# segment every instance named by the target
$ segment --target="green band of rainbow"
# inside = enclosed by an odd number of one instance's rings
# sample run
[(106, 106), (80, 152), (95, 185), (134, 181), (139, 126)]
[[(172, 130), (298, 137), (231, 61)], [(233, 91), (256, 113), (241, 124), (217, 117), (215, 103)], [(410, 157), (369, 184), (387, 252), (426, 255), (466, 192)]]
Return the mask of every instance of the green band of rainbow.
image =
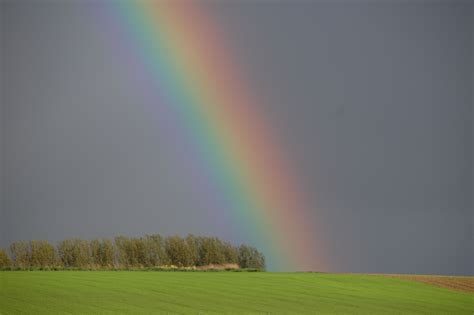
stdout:
[(157, 88), (165, 92), (167, 105), (180, 115), (200, 154), (209, 165), (213, 176), (219, 184), (220, 191), (228, 201), (224, 210), (232, 215), (236, 228), (252, 235), (253, 243), (264, 251), (271, 269), (278, 270), (325, 270), (323, 247), (318, 239), (318, 230), (307, 200), (290, 167), (289, 160), (277, 143), (275, 133), (259, 109), (256, 94), (247, 86), (240, 70), (243, 66), (235, 63), (230, 50), (212, 20), (201, 3), (180, 1), (167, 2), (137, 1), (133, 2), (117, 2), (116, 7), (123, 22), (134, 39), (143, 59), (157, 83)]

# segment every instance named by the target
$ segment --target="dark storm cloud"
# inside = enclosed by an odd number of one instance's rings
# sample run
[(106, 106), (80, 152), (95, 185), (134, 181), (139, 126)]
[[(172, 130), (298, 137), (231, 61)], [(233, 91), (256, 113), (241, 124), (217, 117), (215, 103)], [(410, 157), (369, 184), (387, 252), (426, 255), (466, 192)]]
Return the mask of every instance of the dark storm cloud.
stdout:
[[(323, 222), (331, 261), (337, 270), (366, 272), (473, 273), (473, 132), (474, 12), (469, 2), (404, 4), (400, 2), (351, 4), (319, 2), (295, 3), (234, 2), (225, 4), (211, 4), (210, 8), (229, 40), (250, 84), (265, 101), (262, 109), (273, 123), (294, 162), (303, 184), (312, 195), (317, 218)], [(212, 187), (195, 188), (195, 184), (204, 181), (174, 160), (186, 149), (170, 140), (158, 124), (153, 101), (143, 95), (144, 84), (132, 84), (130, 69), (123, 65), (134, 62), (130, 53), (117, 51), (98, 17), (96, 5), (49, 3), (31, 5), (24, 2), (3, 2), (1, 6), (1, 190), (2, 196), (1, 247), (16, 239), (58, 239), (71, 236), (88, 237), (112, 236), (121, 233), (136, 235), (152, 232), (214, 234), (236, 241), (247, 241), (221, 227), (232, 223), (205, 197)]]

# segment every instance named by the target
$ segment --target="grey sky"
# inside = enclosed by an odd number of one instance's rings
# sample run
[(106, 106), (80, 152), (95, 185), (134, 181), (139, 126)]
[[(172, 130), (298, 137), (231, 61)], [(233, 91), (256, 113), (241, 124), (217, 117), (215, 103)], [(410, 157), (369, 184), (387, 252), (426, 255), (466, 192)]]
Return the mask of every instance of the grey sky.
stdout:
[[(278, 131), (307, 190), (312, 193), (314, 210), (326, 227), (325, 239), (334, 271), (474, 274), (473, 227), (473, 135), (474, 11), (472, 2), (445, 2), (441, 4), (389, 2), (382, 4), (360, 2), (356, 4), (313, 2), (237, 2), (213, 5), (210, 9), (232, 44), (235, 57), (243, 64), (246, 77), (265, 100), (262, 110)], [(146, 95), (147, 84), (131, 84), (135, 80), (146, 80), (146, 74), (131, 72), (126, 65), (135, 62), (131, 53), (117, 50), (93, 3), (71, 4), (49, 2), (34, 4), (22, 2), (2, 2), (0, 19), (1, 77), (1, 194), (0, 247), (19, 239), (48, 239), (53, 241), (66, 237), (106, 237), (119, 234), (140, 235), (153, 232), (211, 234), (237, 242), (252, 242), (229, 228), (233, 221), (202, 197), (210, 192), (201, 174), (190, 174), (175, 161), (177, 155), (186, 151), (185, 145), (170, 143), (170, 137), (157, 126), (157, 114)]]

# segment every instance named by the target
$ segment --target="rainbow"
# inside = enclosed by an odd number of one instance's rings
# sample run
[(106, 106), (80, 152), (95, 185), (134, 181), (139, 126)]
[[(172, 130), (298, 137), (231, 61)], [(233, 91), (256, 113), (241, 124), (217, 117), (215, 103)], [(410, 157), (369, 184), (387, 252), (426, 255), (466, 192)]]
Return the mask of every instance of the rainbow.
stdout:
[(180, 120), (181, 127), (188, 131), (200, 160), (207, 164), (209, 174), (218, 184), (216, 194), (221, 194), (226, 201), (222, 210), (230, 214), (237, 230), (251, 236), (252, 242), (264, 252), (270, 269), (275, 270), (326, 270), (322, 242), (319, 238), (320, 230), (309, 206), (304, 192), (276, 135), (260, 109), (258, 97), (252, 87), (246, 86), (242, 71), (245, 65), (235, 63), (229, 43), (224, 42), (226, 37), (219, 33), (216, 23), (201, 2), (176, 1), (172, 2), (134, 1), (113, 3), (113, 9), (124, 29), (133, 40), (133, 46), (139, 58), (146, 66), (160, 98), (157, 106), (168, 105)]

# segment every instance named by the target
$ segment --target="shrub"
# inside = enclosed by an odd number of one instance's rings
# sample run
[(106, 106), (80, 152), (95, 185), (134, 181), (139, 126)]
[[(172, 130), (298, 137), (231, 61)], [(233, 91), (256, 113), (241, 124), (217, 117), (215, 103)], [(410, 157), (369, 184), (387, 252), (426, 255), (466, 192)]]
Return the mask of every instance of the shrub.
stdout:
[(117, 236), (114, 241), (107, 239), (97, 239), (90, 241), (78, 239), (66, 239), (59, 242), (56, 249), (47, 241), (35, 240), (28, 242), (21, 241), (10, 244), (11, 260), (4, 251), (0, 249), (0, 268), (47, 270), (60, 270), (64, 269), (83, 270), (111, 269), (116, 270), (122, 269), (135, 270), (185, 270), (190, 271), (197, 270), (219, 270), (241, 268), (252, 270), (265, 270), (265, 258), (256, 248), (245, 245), (236, 247), (215, 237), (201, 237), (189, 235), (185, 238), (178, 236), (172, 236), (164, 238), (157, 234), (136, 238), (131, 238), (124, 236)]
[(164, 240), (162, 236), (158, 234), (151, 235), (146, 235), (144, 239), (145, 245), (145, 253), (146, 255), (145, 266), (150, 267), (165, 265), (170, 264), (169, 259), (166, 253), (165, 247)]
[(238, 259), (240, 268), (248, 269), (265, 270), (265, 259), (262, 253), (261, 253), (255, 248), (250, 246), (244, 245), (239, 246), (239, 254)]
[(192, 262), (192, 256), (188, 246), (184, 239), (178, 236), (172, 236), (165, 239), (165, 250), (168, 257), (172, 265), (175, 265), (180, 267), (191, 266)]
[(13, 266), (22, 269), (28, 268), (30, 265), (30, 248), (28, 242), (22, 241), (16, 241), (18, 242), (13, 242), (10, 246), (10, 250), (13, 263)]
[(76, 239), (67, 239), (62, 241), (58, 245), (58, 254), (61, 261), (65, 267), (70, 267), (83, 268), (89, 266), (92, 261), (89, 251), (89, 242), (84, 240)]
[(5, 250), (1, 249), (0, 250), (0, 268), (4, 269), (7, 268), (11, 267), (11, 261)]
[(111, 268), (114, 264), (115, 253), (115, 249), (112, 241), (108, 239), (104, 239), (100, 240), (96, 239), (90, 242), (90, 247), (91, 263), (96, 266), (105, 267)]
[(41, 240), (34, 240), (30, 242), (30, 265), (37, 267), (44, 267), (51, 266), (55, 265), (56, 259), (56, 254), (54, 246), (47, 241)]

